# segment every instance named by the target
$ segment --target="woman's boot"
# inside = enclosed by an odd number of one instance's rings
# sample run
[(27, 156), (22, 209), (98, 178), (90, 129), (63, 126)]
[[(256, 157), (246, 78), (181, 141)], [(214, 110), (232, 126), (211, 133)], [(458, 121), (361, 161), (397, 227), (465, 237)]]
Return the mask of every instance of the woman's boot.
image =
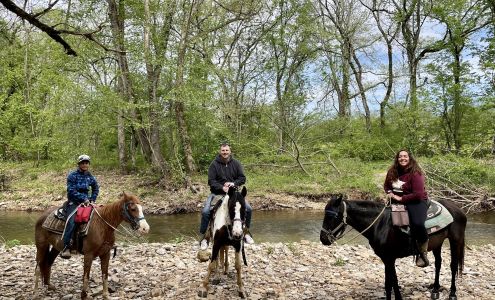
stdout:
[(419, 267), (426, 267), (429, 265), (429, 261), (427, 257), (428, 245), (428, 240), (425, 241), (425, 242), (420, 245), (418, 243), (418, 249), (420, 253), (417, 257), (416, 260), (416, 265)]

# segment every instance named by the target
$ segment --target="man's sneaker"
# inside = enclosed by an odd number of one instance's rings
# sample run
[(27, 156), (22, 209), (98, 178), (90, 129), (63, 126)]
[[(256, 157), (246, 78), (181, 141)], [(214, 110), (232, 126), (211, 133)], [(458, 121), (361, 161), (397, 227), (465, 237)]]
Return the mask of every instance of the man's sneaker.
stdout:
[(200, 250), (207, 250), (208, 246), (208, 241), (206, 239), (202, 239), (200, 243)]
[(244, 237), (244, 240), (246, 244), (253, 244), (255, 243), (253, 239), (250, 234), (246, 234)]
[(60, 255), (62, 258), (67, 259), (71, 258), (71, 256), (70, 249), (68, 247), (64, 248), (64, 249)]

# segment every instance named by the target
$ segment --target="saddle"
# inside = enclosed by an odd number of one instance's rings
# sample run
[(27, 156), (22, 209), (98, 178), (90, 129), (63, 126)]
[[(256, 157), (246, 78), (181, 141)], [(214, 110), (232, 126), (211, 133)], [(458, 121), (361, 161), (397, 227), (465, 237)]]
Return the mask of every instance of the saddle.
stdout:
[[(453, 222), (453, 218), (449, 211), (441, 204), (438, 201), (430, 200), (429, 206), (427, 212), (427, 218), (425, 222), (425, 227), (427, 231), (428, 235), (430, 235), (444, 228)], [(400, 228), (402, 232), (406, 233), (406, 234), (410, 235), (410, 230), (409, 226), (402, 226), (398, 228)]]
[[(210, 208), (210, 216), (212, 216), (217, 209), (221, 202), (220, 200), (221, 200), (226, 196), (224, 195), (215, 195), (211, 201)], [(210, 218), (211, 220), (211, 217)]]
[[(54, 212), (49, 214), (43, 223), (42, 227), (51, 232), (62, 235), (63, 231), (64, 231), (67, 220), (67, 214), (65, 209), (65, 205), (56, 209)], [(84, 237), (87, 235), (92, 218), (94, 209), (92, 210), (89, 217), (89, 221), (86, 223), (81, 223), (76, 226), (77, 237)]]

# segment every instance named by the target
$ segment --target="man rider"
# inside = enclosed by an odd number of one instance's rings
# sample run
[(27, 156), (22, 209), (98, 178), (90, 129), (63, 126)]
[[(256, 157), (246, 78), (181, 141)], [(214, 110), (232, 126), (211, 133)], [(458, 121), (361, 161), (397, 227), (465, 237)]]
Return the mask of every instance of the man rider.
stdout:
[[(219, 153), (209, 166), (208, 175), (208, 183), (211, 192), (206, 201), (202, 210), (200, 233), (203, 237), (200, 243), (201, 250), (206, 250), (208, 246), (208, 241), (205, 237), (209, 222), (211, 202), (215, 195), (225, 195), (228, 191), (229, 187), (234, 186), (240, 186), (246, 183), (246, 178), (243, 172), (243, 168), (240, 162), (232, 157), (229, 143), (222, 143), (220, 147)], [(251, 222), (252, 208), (246, 200), (246, 217), (245, 224), (248, 229)], [(248, 231), (245, 235), (244, 239), (247, 244), (253, 244), (254, 241)]]

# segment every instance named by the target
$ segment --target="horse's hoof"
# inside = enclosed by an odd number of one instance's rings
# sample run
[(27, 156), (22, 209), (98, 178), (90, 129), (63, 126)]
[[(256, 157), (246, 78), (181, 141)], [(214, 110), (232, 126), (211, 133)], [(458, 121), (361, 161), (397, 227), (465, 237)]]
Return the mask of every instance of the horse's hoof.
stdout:
[(206, 298), (208, 294), (208, 292), (203, 290), (199, 290), (201, 291), (198, 291), (198, 296), (202, 298)]
[(248, 297), (248, 293), (246, 292), (239, 291), (238, 293), (240, 298), (245, 299)]
[(438, 299), (439, 299), (439, 292), (437, 291), (433, 292), (431, 292), (431, 299), (435, 300)]
[(50, 284), (48, 284), (47, 287), (47, 289), (51, 291), (55, 291), (56, 289), (56, 287), (54, 285)]
[(213, 279), (212, 282), (213, 285), (218, 285), (220, 283), (220, 279), (216, 278), (218, 279)]
[(457, 300), (457, 296), (455, 295), (449, 295), (449, 300)]

